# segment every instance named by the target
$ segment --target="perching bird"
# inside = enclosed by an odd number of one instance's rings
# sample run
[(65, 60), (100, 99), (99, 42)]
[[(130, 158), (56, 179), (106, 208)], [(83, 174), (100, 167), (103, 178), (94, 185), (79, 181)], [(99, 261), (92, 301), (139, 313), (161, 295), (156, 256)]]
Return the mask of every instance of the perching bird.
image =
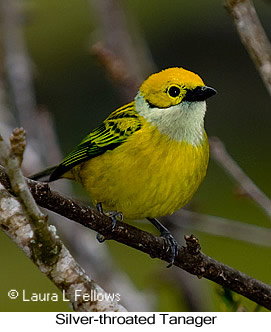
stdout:
[[(217, 92), (212, 88), (206, 86), (198, 75), (182, 68), (170, 68), (152, 75), (144, 81), (133, 101), (119, 108), (110, 114), (99, 127), (91, 131), (88, 136), (58, 165), (35, 175), (31, 179), (37, 179), (50, 174), (49, 181), (53, 181), (61, 178), (73, 179), (81, 183), (88, 193), (93, 203), (102, 211), (120, 211), (125, 219), (149, 219), (165, 239), (171, 252), (170, 267), (173, 263), (177, 252), (178, 246), (177, 242), (167, 229), (156, 218), (170, 214), (179, 209), (189, 202), (205, 177), (209, 158), (209, 147), (207, 135), (204, 129), (204, 118), (206, 110), (206, 100)], [(113, 217), (113, 228), (116, 221)]]

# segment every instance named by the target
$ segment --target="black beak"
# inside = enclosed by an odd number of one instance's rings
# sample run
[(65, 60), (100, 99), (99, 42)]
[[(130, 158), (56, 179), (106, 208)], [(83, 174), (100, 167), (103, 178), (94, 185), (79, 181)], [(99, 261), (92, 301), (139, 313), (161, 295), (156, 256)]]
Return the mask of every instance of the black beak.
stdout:
[(203, 101), (216, 94), (217, 92), (216, 90), (210, 87), (206, 86), (199, 86), (192, 90), (187, 90), (186, 94), (182, 100), (183, 101), (187, 101), (191, 102), (196, 101)]

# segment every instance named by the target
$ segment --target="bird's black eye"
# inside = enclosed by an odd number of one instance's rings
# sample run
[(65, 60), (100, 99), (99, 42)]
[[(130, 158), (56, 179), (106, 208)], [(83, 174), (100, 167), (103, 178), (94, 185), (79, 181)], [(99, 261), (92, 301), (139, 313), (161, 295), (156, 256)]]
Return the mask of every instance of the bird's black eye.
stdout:
[(175, 97), (179, 96), (180, 92), (180, 88), (176, 86), (171, 86), (168, 91), (168, 93), (171, 97)]

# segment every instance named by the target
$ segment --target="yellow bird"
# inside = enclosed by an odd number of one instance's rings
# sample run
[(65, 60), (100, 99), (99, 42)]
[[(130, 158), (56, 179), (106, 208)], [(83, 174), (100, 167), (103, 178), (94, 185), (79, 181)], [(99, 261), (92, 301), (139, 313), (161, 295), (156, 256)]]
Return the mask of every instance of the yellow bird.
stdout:
[[(92, 201), (100, 211), (119, 211), (126, 219), (148, 219), (160, 232), (165, 239), (171, 254), (170, 267), (173, 263), (178, 249), (177, 242), (167, 229), (156, 218), (170, 214), (184, 206), (193, 196), (206, 175), (209, 157), (209, 147), (207, 135), (204, 129), (204, 118), (206, 110), (206, 100), (217, 92), (212, 88), (206, 86), (198, 75), (182, 68), (170, 68), (152, 75), (144, 81), (133, 101), (119, 108), (110, 114), (99, 127), (91, 131), (87, 137), (57, 166), (32, 176), (34, 180), (50, 174), (49, 181), (53, 181), (61, 178), (73, 179), (81, 183), (88, 193)], [(117, 213), (112, 215), (114, 229)]]

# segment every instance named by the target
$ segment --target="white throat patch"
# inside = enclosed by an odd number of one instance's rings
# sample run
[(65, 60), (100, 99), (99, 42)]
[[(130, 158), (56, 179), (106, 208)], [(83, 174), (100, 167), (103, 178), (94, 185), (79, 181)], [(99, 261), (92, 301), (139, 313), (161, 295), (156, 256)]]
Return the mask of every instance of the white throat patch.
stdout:
[(139, 91), (135, 99), (135, 103), (136, 111), (150, 123), (157, 126), (160, 132), (168, 136), (174, 140), (181, 142), (184, 141), (195, 146), (199, 145), (205, 140), (204, 122), (204, 118), (206, 111), (206, 101), (188, 102), (183, 102), (177, 105), (172, 106), (168, 108), (164, 108), (160, 109), (156, 107), (150, 107), (146, 102)]

